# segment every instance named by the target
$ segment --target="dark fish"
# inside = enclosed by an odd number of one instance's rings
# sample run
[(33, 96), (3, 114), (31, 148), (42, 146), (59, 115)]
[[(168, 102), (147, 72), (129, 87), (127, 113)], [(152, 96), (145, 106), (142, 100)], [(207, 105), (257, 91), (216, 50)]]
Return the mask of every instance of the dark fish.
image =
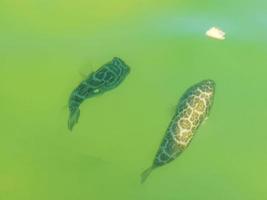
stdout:
[(162, 166), (170, 162), (180, 155), (189, 145), (196, 131), (204, 120), (206, 119), (212, 106), (215, 92), (215, 82), (212, 80), (204, 80), (189, 88), (182, 96), (179, 101), (176, 112), (171, 121), (164, 137), (158, 150), (151, 167), (144, 171), (141, 176), (141, 182), (144, 182), (147, 177), (155, 168)]
[(123, 61), (119, 57), (114, 57), (111, 61), (105, 64), (99, 68), (96, 72), (92, 72), (89, 76), (78, 85), (71, 94), (69, 100), (69, 106), (68, 104), (70, 115), (69, 113), (68, 127), (71, 131), (75, 125), (78, 121), (80, 112), (79, 106), (85, 99), (93, 97), (106, 92), (118, 86), (125, 78), (129, 74), (130, 70), (129, 66)]

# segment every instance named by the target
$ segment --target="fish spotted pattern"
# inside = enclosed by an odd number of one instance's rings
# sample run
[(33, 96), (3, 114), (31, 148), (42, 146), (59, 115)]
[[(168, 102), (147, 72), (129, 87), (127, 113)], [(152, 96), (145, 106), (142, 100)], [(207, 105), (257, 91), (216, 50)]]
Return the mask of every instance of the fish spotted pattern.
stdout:
[(78, 121), (80, 115), (80, 111), (79, 107), (82, 102), (87, 99), (104, 93), (118, 86), (125, 78), (129, 74), (130, 70), (129, 66), (122, 60), (115, 56), (112, 60), (101, 67), (95, 72), (93, 72), (74, 89), (70, 96), (69, 101), (69, 113), (68, 127), (71, 131), (74, 126)]
[(196, 131), (204, 120), (206, 119), (212, 106), (215, 92), (215, 82), (212, 80), (203, 80), (186, 90), (179, 101), (176, 112), (171, 121), (161, 144), (158, 150), (152, 165), (151, 167), (144, 171), (141, 177), (142, 178), (141, 182), (144, 182), (153, 169), (166, 164), (172, 161), (178, 156), (187, 148), (191, 141)]

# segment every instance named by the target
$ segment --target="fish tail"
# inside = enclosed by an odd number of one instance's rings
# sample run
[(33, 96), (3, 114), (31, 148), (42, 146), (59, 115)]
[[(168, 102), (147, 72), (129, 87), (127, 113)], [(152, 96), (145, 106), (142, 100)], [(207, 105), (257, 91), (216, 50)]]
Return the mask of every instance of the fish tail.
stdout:
[(151, 173), (155, 167), (153, 166), (150, 167), (144, 171), (142, 172), (141, 177), (141, 183), (144, 183), (145, 181)]
[(80, 111), (79, 107), (76, 107), (70, 111), (70, 113), (68, 123), (68, 127), (71, 132), (74, 126), (78, 121), (80, 115)]

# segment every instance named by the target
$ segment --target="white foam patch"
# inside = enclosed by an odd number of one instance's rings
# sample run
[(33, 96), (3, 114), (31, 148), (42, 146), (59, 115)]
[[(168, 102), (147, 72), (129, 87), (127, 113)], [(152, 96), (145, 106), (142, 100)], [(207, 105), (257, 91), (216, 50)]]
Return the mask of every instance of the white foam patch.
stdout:
[(208, 37), (220, 40), (224, 40), (225, 38), (225, 31), (224, 33), (221, 29), (214, 27), (210, 28), (210, 29), (206, 31), (206, 34)]

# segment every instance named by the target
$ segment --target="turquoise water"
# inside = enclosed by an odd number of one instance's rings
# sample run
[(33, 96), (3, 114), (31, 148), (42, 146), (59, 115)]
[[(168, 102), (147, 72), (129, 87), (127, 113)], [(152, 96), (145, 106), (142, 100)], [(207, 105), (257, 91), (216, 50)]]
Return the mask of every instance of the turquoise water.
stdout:
[[(265, 105), (267, 98), (265, 91), (266, 83), (267, 50), (266, 3), (262, 1), (171, 1), (125, 1), (119, 0), (101, 1), (87, 1), (77, 0), (73, 2), (57, 1), (30, 1), (0, 0), (0, 49), (1, 131), (0, 150), (1, 154), (0, 177), (0, 199), (7, 200), (64, 200), (91, 199), (95, 200), (114, 199), (135, 200), (216, 199), (241, 200), (258, 199), (267, 199), (266, 148), (267, 137), (264, 126), (267, 115)], [(214, 105), (209, 118), (198, 131), (189, 148), (174, 162), (154, 171), (145, 184), (140, 184), (140, 173), (150, 165), (175, 109), (178, 99), (189, 86), (205, 78), (214, 79), (217, 85)], [(131, 68), (131, 73), (119, 87), (103, 95), (84, 102), (81, 108), (81, 117), (73, 132), (67, 130), (68, 111), (66, 106), (71, 92), (83, 78), (81, 74), (88, 74), (110, 60), (115, 56), (120, 56)], [(209, 39), (203, 33), (212, 26), (218, 26), (226, 32), (226, 40), (220, 41)]]

